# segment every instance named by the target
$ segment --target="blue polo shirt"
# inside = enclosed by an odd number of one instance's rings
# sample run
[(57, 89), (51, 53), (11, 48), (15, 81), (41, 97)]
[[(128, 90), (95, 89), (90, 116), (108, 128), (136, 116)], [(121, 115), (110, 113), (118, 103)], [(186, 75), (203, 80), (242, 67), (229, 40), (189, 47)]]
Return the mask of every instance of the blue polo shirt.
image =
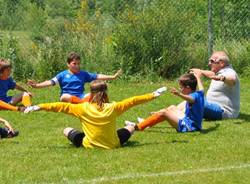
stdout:
[(10, 89), (15, 89), (16, 85), (16, 82), (12, 79), (14, 78), (10, 77), (6, 80), (0, 80), (0, 100), (6, 101), (7, 93)]
[(97, 79), (97, 74), (84, 71), (80, 71), (79, 73), (72, 73), (68, 70), (65, 70), (56, 75), (51, 81), (56, 84), (58, 83), (61, 89), (61, 93), (60, 95), (64, 94), (68, 94), (76, 96), (80, 98), (83, 98), (84, 96), (84, 92), (85, 88), (84, 87), (85, 83), (90, 82)]
[(187, 102), (186, 104), (185, 117), (187, 117), (191, 120), (192, 124), (192, 126), (199, 130), (201, 130), (202, 126), (202, 122), (204, 110), (204, 91), (196, 91), (188, 95), (190, 96), (194, 99), (194, 103), (192, 104), (191, 104)]

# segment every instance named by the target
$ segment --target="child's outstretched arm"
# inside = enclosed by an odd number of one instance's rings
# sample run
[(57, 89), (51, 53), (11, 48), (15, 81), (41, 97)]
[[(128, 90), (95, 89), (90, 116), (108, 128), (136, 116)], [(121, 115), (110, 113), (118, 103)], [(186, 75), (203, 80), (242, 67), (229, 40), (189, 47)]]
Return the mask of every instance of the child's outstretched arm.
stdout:
[(15, 89), (19, 90), (20, 91), (26, 92), (31, 94), (31, 93), (27, 91), (29, 90), (27, 90), (18, 84), (16, 84)]
[(171, 93), (177, 96), (178, 96), (184, 100), (190, 103), (194, 103), (194, 100), (191, 96), (187, 95), (184, 94), (174, 88), (172, 88)]
[(203, 91), (204, 91), (204, 88), (201, 80), (202, 74), (200, 73), (194, 73), (195, 78), (196, 76), (197, 82), (198, 90)]
[(32, 80), (28, 80), (27, 82), (27, 86), (28, 85), (33, 88), (43, 88), (47, 87), (52, 86), (55, 84), (52, 80), (47, 80), (43, 82), (39, 83), (35, 82), (37, 81)]
[(4, 124), (4, 126), (10, 131), (8, 132), (14, 133), (14, 130), (8, 121), (2, 118), (0, 118), (0, 122)]
[(113, 75), (109, 75), (99, 74), (97, 75), (97, 79), (102, 80), (113, 80), (119, 77), (122, 73), (122, 69), (120, 69)]
[(151, 93), (139, 96), (136, 96), (129, 98), (117, 103), (115, 107), (119, 114), (120, 114), (126, 111), (132, 107), (136, 105), (138, 105), (152, 100), (156, 98), (161, 95), (161, 94), (167, 90), (166, 87), (162, 87)]
[(30, 113), (30, 112), (42, 110), (54, 112), (62, 112), (64, 113), (73, 115), (78, 117), (79, 116), (82, 114), (82, 105), (80, 104), (74, 104), (62, 102), (56, 102), (54, 103), (50, 103), (40, 104), (32, 106), (27, 107), (24, 111), (24, 113)]

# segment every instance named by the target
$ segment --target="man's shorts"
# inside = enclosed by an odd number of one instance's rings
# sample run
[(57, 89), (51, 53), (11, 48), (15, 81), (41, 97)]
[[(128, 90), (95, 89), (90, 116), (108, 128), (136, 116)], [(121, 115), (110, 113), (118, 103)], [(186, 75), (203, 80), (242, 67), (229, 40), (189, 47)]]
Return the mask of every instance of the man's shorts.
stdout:
[(192, 120), (191, 120), (187, 117), (182, 118), (184, 119), (179, 120), (178, 125), (177, 133), (178, 132), (189, 132), (198, 131), (200, 130), (192, 125), (194, 124)]
[(221, 120), (223, 116), (222, 116), (224, 111), (218, 104), (209, 102), (205, 99), (204, 109), (204, 113), (203, 117), (208, 120)]
[(0, 100), (1, 100), (7, 103), (11, 103), (12, 99), (12, 96), (4, 96), (6, 97), (1, 97)]

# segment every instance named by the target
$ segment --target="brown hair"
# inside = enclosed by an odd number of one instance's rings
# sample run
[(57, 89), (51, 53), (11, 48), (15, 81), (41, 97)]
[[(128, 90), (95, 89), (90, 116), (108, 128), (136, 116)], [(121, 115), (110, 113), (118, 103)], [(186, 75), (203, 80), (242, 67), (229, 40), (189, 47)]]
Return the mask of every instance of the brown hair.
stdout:
[(12, 66), (10, 62), (8, 60), (4, 59), (0, 59), (0, 73), (1, 73), (7, 68), (11, 68)]
[(90, 98), (90, 103), (95, 103), (100, 107), (98, 108), (102, 108), (104, 104), (104, 103), (108, 103), (109, 101), (107, 93), (107, 86), (106, 82), (105, 82), (101, 80), (95, 80), (90, 83), (90, 89), (91, 93)]
[(71, 61), (72, 62), (74, 60), (79, 60), (80, 62), (80, 58), (81, 59), (79, 54), (75, 52), (70, 52), (67, 58), (67, 62), (69, 65)]
[(191, 89), (191, 90), (195, 91), (197, 86), (197, 80), (195, 76), (193, 75), (195, 74), (189, 73), (182, 75), (179, 79), (179, 83), (185, 87), (190, 87)]

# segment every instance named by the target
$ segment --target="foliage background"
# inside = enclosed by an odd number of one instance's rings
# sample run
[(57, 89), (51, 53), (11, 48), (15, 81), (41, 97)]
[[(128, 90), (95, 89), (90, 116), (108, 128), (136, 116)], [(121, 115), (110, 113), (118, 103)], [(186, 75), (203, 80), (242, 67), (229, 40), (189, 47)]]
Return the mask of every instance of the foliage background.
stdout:
[[(31, 78), (42, 80), (52, 77), (60, 71), (66, 68), (65, 62), (68, 53), (72, 51), (80, 52), (82, 59), (82, 64), (84, 69), (95, 72), (112, 73), (120, 67), (125, 71), (124, 79), (143, 79), (154, 80), (160, 77), (167, 78), (173, 78), (193, 67), (207, 68), (208, 50), (208, 37), (207, 26), (208, 2), (204, 0), (175, 1), (153, 0), (75, 0), (0, 0), (0, 56), (12, 60), (14, 67), (14, 77), (19, 80), (24, 80)], [(213, 18), (213, 39), (214, 49), (227, 51), (235, 68), (239, 74), (248, 76), (250, 65), (250, 46), (249, 42), (250, 34), (250, 2), (246, 0), (223, 0), (218, 2), (213, 0), (212, 12)]]

